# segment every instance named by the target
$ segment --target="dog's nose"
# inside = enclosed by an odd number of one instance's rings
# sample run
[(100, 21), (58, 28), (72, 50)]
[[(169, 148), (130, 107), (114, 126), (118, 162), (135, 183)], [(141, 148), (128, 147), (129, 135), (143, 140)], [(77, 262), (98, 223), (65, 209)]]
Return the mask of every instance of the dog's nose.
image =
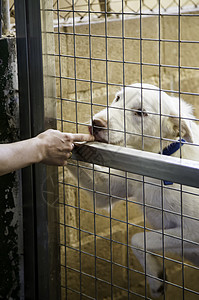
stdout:
[(105, 120), (99, 119), (93, 119), (92, 122), (92, 126), (89, 126), (89, 130), (90, 134), (94, 135), (94, 136), (100, 131), (105, 129), (106, 127), (107, 129), (107, 122)]

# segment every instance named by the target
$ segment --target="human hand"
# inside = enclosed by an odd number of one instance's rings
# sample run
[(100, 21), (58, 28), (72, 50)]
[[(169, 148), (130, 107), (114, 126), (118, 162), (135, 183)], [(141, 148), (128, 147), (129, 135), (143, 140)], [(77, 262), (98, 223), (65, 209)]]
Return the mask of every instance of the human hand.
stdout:
[(57, 130), (54, 130), (50, 129), (38, 135), (35, 139), (37, 140), (39, 152), (40, 162), (50, 165), (57, 165), (62, 166), (67, 164), (67, 159), (71, 158), (71, 151), (73, 150), (74, 146), (74, 142), (93, 141), (94, 141), (94, 137), (89, 134), (80, 134), (64, 133)]

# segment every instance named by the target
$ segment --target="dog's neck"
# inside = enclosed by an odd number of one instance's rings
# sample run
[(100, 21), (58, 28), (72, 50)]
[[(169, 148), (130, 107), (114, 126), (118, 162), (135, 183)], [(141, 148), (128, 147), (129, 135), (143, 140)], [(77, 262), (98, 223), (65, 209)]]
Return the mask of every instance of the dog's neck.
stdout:
[[(159, 154), (160, 154), (168, 156), (170, 156), (178, 151), (186, 142), (184, 139), (179, 139), (179, 140), (170, 144), (162, 150), (162, 154), (160, 151)], [(173, 185), (173, 182), (168, 181), (164, 180), (164, 185)]]
[[(146, 147), (149, 145), (145, 144), (144, 143), (144, 151), (153, 152), (153, 153), (157, 153), (169, 156), (175, 154), (181, 147), (182, 146), (186, 143), (185, 139), (181, 138), (173, 142), (170, 142), (164, 139), (160, 145), (160, 141), (156, 140), (154, 143), (152, 149), (150, 144), (150, 147)], [(140, 150), (143, 149), (143, 147), (141, 147)], [(178, 157), (180, 157), (179, 155)]]

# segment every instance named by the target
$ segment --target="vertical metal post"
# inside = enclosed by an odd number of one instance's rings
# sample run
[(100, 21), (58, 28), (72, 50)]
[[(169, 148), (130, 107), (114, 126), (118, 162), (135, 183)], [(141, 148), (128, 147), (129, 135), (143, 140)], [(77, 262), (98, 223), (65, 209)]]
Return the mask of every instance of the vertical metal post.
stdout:
[(2, 36), (2, 0), (0, 0), (0, 39)]
[[(60, 246), (59, 225), (59, 207), (58, 184), (58, 168), (55, 166), (47, 166), (46, 178), (43, 182), (42, 189), (43, 197), (42, 197), (45, 202), (47, 201), (48, 211), (48, 241), (49, 277), (50, 281), (49, 286), (49, 299), (60, 299), (60, 257), (59, 255), (60, 251), (59, 244)], [(56, 112), (56, 81), (54, 77), (55, 75), (55, 59), (50, 55), (54, 49), (55, 52), (53, 17), (53, 0), (40, 0), (41, 10), (42, 45), (43, 65), (44, 98), (44, 115), (45, 129), (52, 128), (57, 129)]]
[[(40, 1), (21, 0), (23, 1), (15, 1), (16, 28), (17, 38), (18, 66), (20, 98), (20, 118), (21, 138), (24, 139), (33, 137), (44, 130), (44, 106), (43, 83), (42, 49), (41, 36)], [(25, 299), (50, 299), (49, 288), (50, 275), (48, 239), (48, 207), (46, 195), (42, 190), (46, 190), (46, 168), (42, 165), (35, 165), (25, 168), (22, 172), (23, 205), (24, 223), (24, 266), (25, 288)]]
[(9, 4), (9, 0), (0, 0), (2, 1), (1, 5), (2, 19), (3, 20), (2, 33), (3, 35), (7, 35), (10, 31), (10, 15)]
[[(36, 280), (35, 276), (36, 271), (35, 268), (36, 264), (35, 251), (35, 239), (34, 216), (34, 205), (33, 184), (32, 186), (33, 178), (33, 172), (32, 167), (28, 167), (30, 168), (26, 168), (22, 171), (23, 189), (22, 194), (24, 203), (23, 214), (24, 240), (24, 281), (24, 293), (28, 299), (36, 299)], [(28, 52), (27, 33), (26, 14), (26, 10), (25, 1), (21, 1), (16, 3), (15, 4), (16, 27), (17, 39), (17, 48), (18, 68), (20, 99), (20, 134), (22, 139), (31, 137), (31, 129), (30, 106), (30, 95), (28, 61)]]

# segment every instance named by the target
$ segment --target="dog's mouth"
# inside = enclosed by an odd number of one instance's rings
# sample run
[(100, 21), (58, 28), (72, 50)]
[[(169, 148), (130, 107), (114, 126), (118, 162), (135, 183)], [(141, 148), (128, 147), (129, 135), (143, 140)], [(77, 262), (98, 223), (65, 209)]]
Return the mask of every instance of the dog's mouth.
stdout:
[(107, 141), (106, 137), (104, 137), (102, 136), (105, 130), (106, 130), (108, 129), (103, 129), (99, 131), (93, 130), (93, 126), (89, 126), (88, 129), (90, 134), (94, 136), (95, 140), (96, 141), (106, 143), (108, 143), (108, 139)]
[(109, 136), (108, 138), (108, 130), (109, 129), (105, 128), (99, 131), (94, 131), (92, 126), (89, 126), (88, 129), (90, 134), (94, 136), (95, 140), (95, 141), (108, 144), (117, 145), (123, 145), (124, 141), (122, 139), (120, 140), (116, 140), (116, 136), (114, 139), (114, 142), (112, 138), (111, 140)]
[(101, 142), (104, 143), (108, 143), (108, 141), (104, 138), (100, 137), (97, 133), (97, 135), (94, 135), (95, 139), (95, 141)]
[(120, 139), (115, 140), (114, 138), (114, 140), (107, 137), (108, 138), (104, 138), (98, 135), (94, 135), (95, 139), (95, 141), (96, 141), (109, 144), (117, 146), (124, 146), (124, 140)]

